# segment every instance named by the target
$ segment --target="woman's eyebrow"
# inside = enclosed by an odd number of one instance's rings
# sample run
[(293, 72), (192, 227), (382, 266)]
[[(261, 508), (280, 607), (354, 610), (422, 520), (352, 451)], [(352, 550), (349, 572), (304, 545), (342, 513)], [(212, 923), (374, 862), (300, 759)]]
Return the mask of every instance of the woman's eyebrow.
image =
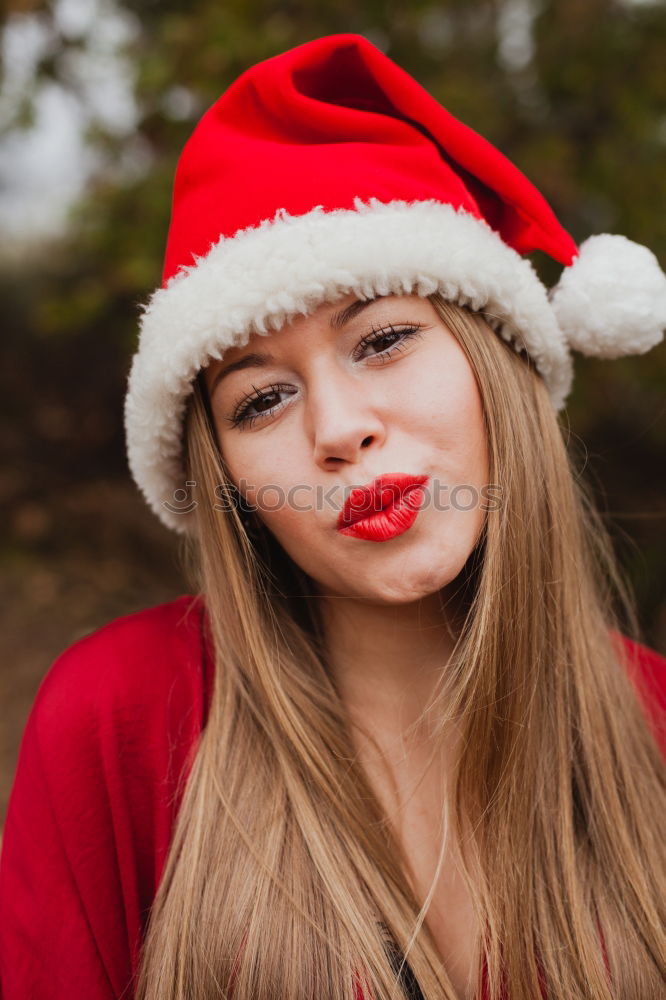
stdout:
[[(227, 365), (219, 371), (214, 378), (209, 391), (211, 395), (216, 387), (222, 379), (233, 372), (244, 369), (265, 367), (275, 361), (275, 357), (269, 353), (251, 352), (240, 359)], [(333, 314), (330, 318), (329, 323), (332, 329), (338, 330), (349, 322), (363, 310), (383, 296), (378, 296), (374, 298), (355, 301), (343, 309)]]
[(345, 308), (332, 315), (329, 322), (332, 329), (338, 330), (357, 315), (364, 309), (376, 301), (385, 296), (378, 296), (368, 299), (355, 301)]
[(255, 368), (264, 367), (276, 360), (273, 355), (269, 353), (250, 353), (238, 360), (230, 363), (220, 370), (218, 372), (214, 378), (209, 391), (211, 395), (216, 387), (222, 379), (235, 371), (253, 367)]

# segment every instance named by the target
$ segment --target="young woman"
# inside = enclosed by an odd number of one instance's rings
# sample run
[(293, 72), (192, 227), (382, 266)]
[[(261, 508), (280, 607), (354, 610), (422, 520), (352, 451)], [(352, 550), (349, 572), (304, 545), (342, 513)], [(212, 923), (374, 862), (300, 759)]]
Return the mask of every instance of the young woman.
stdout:
[[(571, 348), (601, 357), (644, 352), (661, 340), (666, 320), (666, 280), (651, 252), (617, 236), (595, 236), (578, 248), (531, 183), (493, 147), (452, 117), (409, 76), (360, 35), (337, 35), (313, 41), (248, 69), (205, 115), (186, 146), (178, 168), (163, 282), (144, 312), (125, 405), (129, 461), (135, 480), (160, 519), (184, 536), (196, 593), (115, 621), (67, 649), (46, 674), (26, 727), (7, 820), (0, 876), (0, 978), (3, 998), (311, 1000), (391, 997), (658, 1000), (666, 984), (665, 861), (666, 660), (636, 641), (637, 625), (600, 518), (572, 467), (557, 418), (571, 386)], [(548, 295), (524, 255), (539, 249), (564, 265), (561, 281)]]

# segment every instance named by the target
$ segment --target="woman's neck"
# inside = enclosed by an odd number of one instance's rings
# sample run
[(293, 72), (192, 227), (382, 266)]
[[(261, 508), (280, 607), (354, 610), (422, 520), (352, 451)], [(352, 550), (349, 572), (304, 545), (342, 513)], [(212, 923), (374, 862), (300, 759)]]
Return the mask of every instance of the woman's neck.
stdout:
[(439, 592), (413, 603), (397, 605), (369, 603), (360, 599), (335, 596), (321, 596), (321, 607), (327, 651), (327, 662), (340, 696), (351, 717), (372, 730), (391, 755), (406, 744), (418, 746), (428, 741), (427, 727), (417, 721), (431, 702), (455, 645), (456, 617), (452, 599), (445, 602)]

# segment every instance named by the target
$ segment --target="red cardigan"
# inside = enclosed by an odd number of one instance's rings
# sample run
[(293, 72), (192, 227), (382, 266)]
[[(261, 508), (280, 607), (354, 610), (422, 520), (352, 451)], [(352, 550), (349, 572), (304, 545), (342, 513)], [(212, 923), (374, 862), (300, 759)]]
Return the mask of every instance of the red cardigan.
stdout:
[[(6, 820), (0, 863), (0, 997), (4, 1000), (131, 1000), (139, 945), (166, 858), (173, 824), (199, 735), (205, 723), (213, 673), (202, 601), (186, 594), (176, 600), (117, 619), (71, 645), (54, 662), (41, 683), (25, 727)], [(666, 756), (666, 660), (649, 649), (622, 639), (632, 653), (632, 674), (640, 684), (647, 713)]]

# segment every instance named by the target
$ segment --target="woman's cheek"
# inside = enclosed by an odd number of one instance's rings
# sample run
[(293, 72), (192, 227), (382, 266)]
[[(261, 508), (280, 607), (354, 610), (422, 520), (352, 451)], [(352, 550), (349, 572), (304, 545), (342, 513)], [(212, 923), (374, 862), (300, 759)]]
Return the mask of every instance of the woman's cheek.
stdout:
[(234, 486), (240, 490), (249, 503), (256, 504), (259, 488), (263, 483), (269, 487), (277, 482), (275, 476), (278, 470), (277, 466), (266, 464), (266, 449), (262, 447), (257, 448), (256, 435), (243, 437), (242, 432), (226, 434), (221, 440), (221, 449), (224, 456), (228, 475)]
[(262, 518), (264, 524), (287, 554), (300, 568), (310, 575), (316, 576), (317, 570), (322, 568), (322, 556), (320, 549), (322, 542), (322, 536), (320, 531), (315, 530), (309, 531), (307, 523), (308, 513), (293, 511), (287, 513), (283, 512), (264, 514)]

